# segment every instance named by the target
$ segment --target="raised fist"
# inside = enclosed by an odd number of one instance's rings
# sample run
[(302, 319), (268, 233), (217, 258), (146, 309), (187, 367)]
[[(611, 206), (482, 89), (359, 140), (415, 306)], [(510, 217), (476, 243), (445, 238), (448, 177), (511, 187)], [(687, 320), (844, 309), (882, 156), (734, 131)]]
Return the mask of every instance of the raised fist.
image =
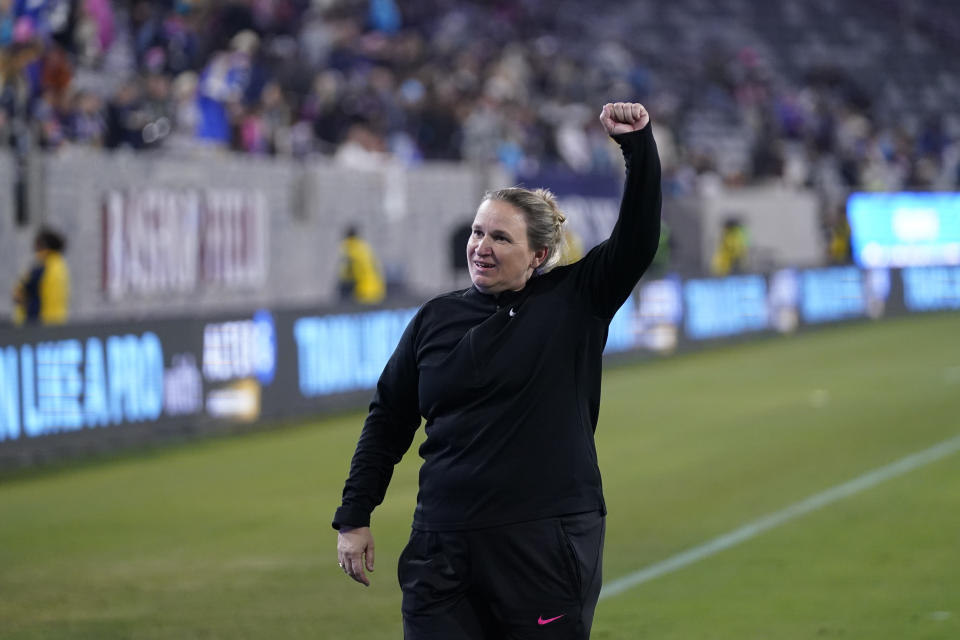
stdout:
[(609, 135), (615, 135), (637, 131), (644, 128), (649, 123), (650, 117), (644, 106), (638, 103), (623, 103), (619, 102), (605, 104), (600, 115), (601, 124)]

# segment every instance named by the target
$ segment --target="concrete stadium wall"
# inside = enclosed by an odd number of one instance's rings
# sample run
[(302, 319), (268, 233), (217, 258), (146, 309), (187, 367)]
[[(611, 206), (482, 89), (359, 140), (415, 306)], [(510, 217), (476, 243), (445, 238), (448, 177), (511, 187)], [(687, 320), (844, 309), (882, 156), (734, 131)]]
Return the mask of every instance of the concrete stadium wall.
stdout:
[[(387, 163), (374, 169), (346, 168), (325, 160), (302, 163), (218, 153), (180, 157), (163, 154), (108, 153), (89, 149), (67, 149), (56, 154), (35, 156), (29, 171), (28, 223), (21, 227), (15, 223), (15, 164), (11, 155), (0, 155), (0, 321), (10, 318), (9, 290), (30, 259), (30, 240), (40, 224), (48, 224), (66, 233), (73, 286), (70, 317), (76, 321), (178, 316), (240, 309), (328, 304), (335, 300), (338, 247), (345, 226), (356, 223), (379, 255), (389, 280), (419, 298), (470, 284), (464, 273), (454, 271), (451, 239), (457, 228), (471, 220), (482, 192), (514, 183), (513, 178), (496, 169), (450, 163), (433, 163), (410, 169)], [(133, 201), (163, 194), (201, 193), (213, 190), (241, 193), (262, 204), (263, 228), (264, 254), (262, 273), (247, 282), (225, 284), (201, 280), (181, 287), (164, 286), (110, 290), (106, 265), (117, 235), (107, 231), (108, 205), (116, 197)], [(822, 262), (823, 250), (817, 222), (816, 199), (812, 193), (769, 187), (753, 187), (680, 201), (667, 198), (663, 208), (674, 237), (674, 269), (694, 276), (708, 265), (724, 219), (735, 214), (748, 224), (753, 246), (752, 270), (764, 270), (781, 265), (814, 265)], [(167, 239), (147, 248), (160, 255), (172, 247), (171, 231), (145, 230)], [(148, 216), (123, 229), (127, 239), (135, 243)], [(167, 257), (168, 269), (177, 269), (176, 258)], [(130, 218), (137, 218), (137, 204), (131, 204)], [(614, 213), (620, 196), (610, 196)], [(132, 258), (127, 268), (139, 269)]]
[[(280, 306), (328, 302), (335, 296), (338, 249), (343, 230), (349, 224), (358, 224), (363, 236), (370, 240), (391, 279), (403, 281), (412, 292), (434, 292), (449, 288), (456, 280), (451, 269), (448, 249), (450, 235), (457, 226), (471, 219), (481, 193), (492, 186), (506, 184), (505, 176), (457, 164), (440, 164), (405, 170), (388, 166), (377, 170), (349, 169), (322, 162), (305, 164), (221, 154), (188, 158), (120, 153), (111, 154), (88, 150), (70, 150), (44, 159), (42, 174), (44, 185), (40, 215), (33, 215), (67, 234), (71, 244), (68, 257), (73, 279), (72, 319), (80, 320), (122, 317), (130, 318), (246, 308), (251, 305)], [(104, 283), (105, 246), (104, 211), (106, 194), (114, 191), (135, 192), (161, 188), (173, 192), (214, 188), (261, 193), (267, 205), (267, 274), (257, 285), (235, 288), (215, 287), (137, 295), (107, 296)]]
[(824, 243), (820, 229), (817, 198), (813, 191), (787, 188), (779, 185), (766, 185), (733, 190), (724, 190), (701, 199), (702, 245), (703, 264), (709, 266), (725, 220), (730, 217), (739, 218), (747, 228), (750, 240), (750, 255), (747, 267), (752, 270), (767, 270), (776, 266), (812, 266), (824, 263)]
[[(181, 159), (145, 154), (119, 153), (109, 154), (83, 148), (47, 157), (44, 169), (44, 221), (68, 235), (70, 243), (68, 257), (72, 278), (72, 318), (77, 319), (116, 317), (139, 317), (160, 313), (164, 315), (206, 311), (252, 304), (257, 305), (296, 299), (305, 300), (316, 295), (317, 279), (294, 276), (295, 263), (316, 258), (313, 250), (323, 232), (294, 211), (293, 198), (300, 172), (285, 163), (236, 156)], [(226, 290), (208, 287), (199, 296), (197, 291), (165, 291), (157, 295), (126, 295), (119, 299), (110, 299), (103, 290), (104, 241), (103, 222), (104, 197), (111, 190), (133, 190), (153, 188), (183, 189), (212, 187), (228, 188), (233, 187), (261, 191), (266, 198), (269, 224), (268, 276), (263, 286), (256, 289)], [(308, 263), (303, 265), (308, 271), (316, 266)]]
[(13, 164), (11, 156), (5, 152), (0, 152), (0, 323), (9, 316), (11, 303), (9, 299), (9, 294), (14, 283), (19, 262), (15, 253), (17, 244), (13, 236), (14, 232), (14, 193)]
[(481, 196), (487, 189), (507, 185), (507, 176), (498, 172), (489, 172), (457, 164), (432, 164), (409, 170), (388, 167), (378, 171), (365, 171), (334, 166), (315, 166), (308, 170), (305, 181), (307, 213), (315, 226), (323, 229), (323, 244), (315, 249), (326, 257), (320, 277), (322, 288), (318, 293), (326, 300), (333, 296), (337, 248), (344, 228), (351, 223), (359, 224), (361, 234), (371, 242), (390, 279), (400, 279), (414, 292), (430, 294), (458, 286), (459, 281), (453, 271), (449, 253), (450, 238), (456, 227), (472, 219)]

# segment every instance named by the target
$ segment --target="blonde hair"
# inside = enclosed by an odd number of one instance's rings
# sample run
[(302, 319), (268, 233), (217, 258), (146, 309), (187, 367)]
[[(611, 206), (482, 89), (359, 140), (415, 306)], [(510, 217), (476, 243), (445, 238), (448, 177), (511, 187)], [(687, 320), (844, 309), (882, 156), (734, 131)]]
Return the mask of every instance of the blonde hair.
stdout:
[(482, 201), (492, 200), (505, 202), (514, 206), (523, 213), (527, 226), (527, 242), (535, 250), (547, 248), (547, 256), (537, 271), (544, 274), (556, 266), (561, 260), (566, 217), (559, 208), (555, 196), (550, 190), (541, 188), (533, 190), (517, 187), (511, 187), (493, 191), (488, 191), (484, 196)]

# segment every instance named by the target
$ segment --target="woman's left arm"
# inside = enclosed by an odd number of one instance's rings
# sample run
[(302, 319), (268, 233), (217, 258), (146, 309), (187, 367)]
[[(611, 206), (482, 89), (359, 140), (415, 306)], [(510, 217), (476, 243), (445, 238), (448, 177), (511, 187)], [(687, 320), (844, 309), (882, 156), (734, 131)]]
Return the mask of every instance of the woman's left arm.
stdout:
[(593, 309), (601, 317), (611, 318), (631, 293), (636, 284), (655, 256), (659, 241), (661, 204), (661, 171), (658, 153), (652, 133), (649, 115), (641, 104), (617, 103), (604, 105), (600, 119), (605, 131), (620, 145), (626, 164), (626, 177), (617, 222), (609, 238), (590, 251), (575, 267), (578, 288), (588, 298)]

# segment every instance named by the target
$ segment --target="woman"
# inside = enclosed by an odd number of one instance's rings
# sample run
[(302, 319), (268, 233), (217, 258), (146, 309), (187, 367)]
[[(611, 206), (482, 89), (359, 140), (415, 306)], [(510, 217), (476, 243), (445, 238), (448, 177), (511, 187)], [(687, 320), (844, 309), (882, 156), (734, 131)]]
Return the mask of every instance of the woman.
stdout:
[(593, 436), (599, 412), (601, 358), (610, 322), (652, 260), (658, 244), (660, 209), (660, 165), (646, 110), (640, 104), (605, 104), (600, 117), (604, 129), (622, 146), (628, 172), (618, 220), (611, 236), (575, 264), (551, 269), (558, 255), (564, 220), (550, 192), (507, 189), (487, 194), (476, 214), (466, 252), (473, 287), (437, 297), (424, 305), (409, 324), (379, 381), (333, 524), (338, 531), (338, 559), (345, 573), (369, 586), (364, 570), (374, 569), (374, 543), (369, 527), (370, 513), (383, 498), (394, 467), (409, 447), (422, 415), (426, 418), (419, 491), (411, 538), (399, 561), (404, 632), (406, 640), (482, 638), (588, 638), (600, 587), (605, 508)]

